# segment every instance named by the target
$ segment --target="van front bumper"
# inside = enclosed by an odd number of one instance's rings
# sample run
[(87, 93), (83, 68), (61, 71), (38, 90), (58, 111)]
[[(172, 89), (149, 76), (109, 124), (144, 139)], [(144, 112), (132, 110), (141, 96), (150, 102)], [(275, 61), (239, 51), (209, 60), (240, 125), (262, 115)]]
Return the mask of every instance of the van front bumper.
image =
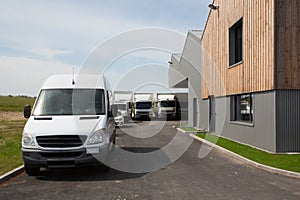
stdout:
[(108, 152), (107, 148), (100, 149), (99, 153), (89, 153), (85, 148), (81, 149), (73, 150), (31, 150), (22, 148), (22, 155), (24, 163), (28, 165), (35, 166), (50, 168), (64, 168), (73, 167), (100, 165), (106, 159)]

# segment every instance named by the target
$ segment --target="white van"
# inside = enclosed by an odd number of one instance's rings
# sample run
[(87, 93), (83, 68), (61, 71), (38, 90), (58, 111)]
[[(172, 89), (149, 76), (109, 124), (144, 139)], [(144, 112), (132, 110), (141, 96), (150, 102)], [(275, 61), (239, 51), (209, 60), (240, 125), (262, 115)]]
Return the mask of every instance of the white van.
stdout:
[(125, 102), (115, 102), (115, 104), (114, 104), (118, 109), (118, 113), (116, 117), (114, 118), (115, 120), (116, 125), (119, 127), (123, 126), (125, 125), (125, 121), (127, 121), (124, 119), (128, 118), (128, 104)]
[(112, 101), (110, 87), (107, 80), (104, 77), (95, 75), (51, 75), (44, 83), (39, 93), (32, 111), (28, 105), (24, 107), (24, 115), (28, 120), (24, 128), (22, 140), (22, 153), (25, 169), (28, 175), (34, 176), (39, 175), (40, 167), (49, 168), (60, 168), (81, 166), (98, 164), (105, 159), (109, 151), (113, 148), (115, 141), (115, 127), (114, 116), (118, 110), (113, 106), (111, 106)]

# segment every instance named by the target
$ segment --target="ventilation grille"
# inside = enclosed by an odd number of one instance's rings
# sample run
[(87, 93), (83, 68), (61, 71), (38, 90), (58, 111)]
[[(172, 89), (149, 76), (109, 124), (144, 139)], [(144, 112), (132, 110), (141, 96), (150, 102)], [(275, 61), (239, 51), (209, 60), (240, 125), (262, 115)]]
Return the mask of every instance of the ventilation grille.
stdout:
[(56, 136), (37, 136), (36, 139), (39, 146), (47, 148), (67, 148), (78, 147), (83, 145), (87, 138), (87, 136), (83, 135), (58, 135)]

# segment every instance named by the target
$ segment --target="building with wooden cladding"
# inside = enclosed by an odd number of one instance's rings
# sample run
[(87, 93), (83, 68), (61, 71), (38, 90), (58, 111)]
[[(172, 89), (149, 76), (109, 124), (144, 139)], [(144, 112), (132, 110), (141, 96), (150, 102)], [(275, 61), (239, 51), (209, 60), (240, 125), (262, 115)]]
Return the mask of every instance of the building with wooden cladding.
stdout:
[[(189, 124), (220, 134), (224, 137), (268, 151), (277, 153), (294, 152), (300, 152), (300, 28), (300, 0), (214, 0), (200, 41), (201, 49), (201, 64), (197, 67), (201, 74), (198, 84), (202, 93), (193, 100), (198, 110), (190, 113), (194, 113), (193, 120), (189, 120)], [(181, 64), (182, 72), (186, 66)]]

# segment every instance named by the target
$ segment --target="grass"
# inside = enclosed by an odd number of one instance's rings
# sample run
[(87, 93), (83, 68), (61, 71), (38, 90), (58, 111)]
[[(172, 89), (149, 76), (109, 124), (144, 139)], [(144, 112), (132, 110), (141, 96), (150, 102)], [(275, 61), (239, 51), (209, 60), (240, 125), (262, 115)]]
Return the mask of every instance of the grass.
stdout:
[(286, 170), (300, 173), (300, 154), (274, 154), (268, 153), (264, 151), (253, 148), (249, 146), (238, 143), (212, 134), (197, 134), (197, 136), (206, 140), (217, 144), (217, 145), (222, 147), (233, 152), (242, 156), (249, 159), (262, 164), (273, 167)]
[(22, 96), (0, 96), (0, 112), (6, 112), (10, 111), (15, 112), (22, 112), (24, 108), (25, 105), (29, 104), (32, 106), (33, 106), (35, 98)]
[[(0, 176), (7, 172), (23, 164), (21, 153), (21, 143), (23, 128), (27, 120), (1, 120), (0, 118)], [(33, 105), (35, 98), (22, 96), (12, 97), (14, 96), (0, 96), (0, 112), (22, 112), (26, 104)]]
[(0, 175), (2, 175), (7, 172), (23, 164), (21, 153), (21, 141), (23, 128), (26, 122), (25, 120), (17, 120), (15, 121), (0, 121), (0, 150), (1, 148), (0, 155)]
[(198, 134), (202, 133), (200, 134), (207, 133), (203, 130), (197, 129), (190, 127), (181, 127), (183, 126), (179, 127), (181, 129), (185, 131), (185, 132), (194, 133), (200, 133)]

